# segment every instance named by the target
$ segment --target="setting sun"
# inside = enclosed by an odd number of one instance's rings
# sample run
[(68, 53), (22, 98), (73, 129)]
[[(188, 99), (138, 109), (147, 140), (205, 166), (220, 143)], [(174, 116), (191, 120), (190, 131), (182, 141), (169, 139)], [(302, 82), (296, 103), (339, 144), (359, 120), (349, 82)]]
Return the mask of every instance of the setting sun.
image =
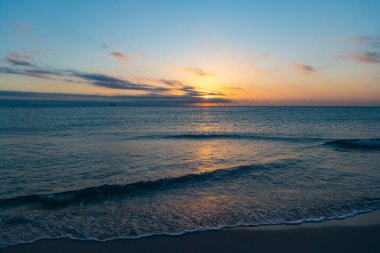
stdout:
[[(379, 23), (376, 7), (370, 8), (371, 4), (363, 5), (359, 8), (366, 17), (357, 19), (355, 15), (360, 11), (349, 4), (337, 2), (331, 5), (332, 10), (341, 10), (340, 5), (346, 5), (345, 11), (340, 14), (338, 23), (334, 11), (326, 12), (323, 4), (316, 4), (312, 12), (306, 3), (299, 3), (300, 12), (296, 11), (295, 4), (276, 3), (276, 9), (270, 3), (245, 2), (235, 5), (223, 1), (215, 5), (186, 2), (176, 5), (148, 2), (145, 9), (143, 4), (129, 2), (109, 4), (101, 1), (87, 6), (89, 12), (79, 14), (80, 7), (65, 22), (66, 27), (75, 27), (75, 39), (70, 31), (53, 29), (63, 25), (54, 13), (57, 9), (64, 18), (71, 10), (62, 4), (43, 4), (39, 0), (23, 13), (17, 12), (17, 7), (11, 7), (7, 12), (7, 5), (18, 5), (5, 1), (1, 5), (0, 12), (2, 39), (0, 50), (3, 60), (0, 67), (0, 100), (13, 100), (86, 101), (110, 103), (121, 105), (155, 105), (188, 106), (203, 103), (231, 106), (248, 105), (380, 105), (379, 67), (380, 59), (378, 29), (372, 25)], [(171, 22), (173, 16), (180, 15), (184, 9), (188, 13), (179, 20)], [(102, 23), (103, 15), (111, 14), (112, 18)], [(49, 13), (41, 12), (47, 5), (53, 11)], [(324, 13), (323, 19), (313, 13)], [(272, 14), (268, 17), (260, 9)], [(163, 17), (166, 22), (157, 22)], [(101, 19), (98, 10), (102, 10)], [(209, 9), (214, 11), (200, 11)]]
[(297, 253), (312, 252), (317, 253), (380, 252), (380, 132), (380, 0), (98, 0), (0, 0), (0, 252), (5, 253), (94, 253), (124, 252), (187, 253)]

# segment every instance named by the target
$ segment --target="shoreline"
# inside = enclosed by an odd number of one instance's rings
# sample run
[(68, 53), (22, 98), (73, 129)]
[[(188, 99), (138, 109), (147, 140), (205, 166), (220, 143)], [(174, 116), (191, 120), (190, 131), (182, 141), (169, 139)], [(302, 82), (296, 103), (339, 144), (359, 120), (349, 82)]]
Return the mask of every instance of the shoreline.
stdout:
[(53, 252), (57, 253), (70, 251), (74, 253), (79, 252), (92, 252), (96, 253), (115, 252), (226, 252), (325, 252), (380, 252), (380, 209), (344, 219), (330, 220), (297, 224), (255, 226), (251, 227), (240, 227), (206, 231), (186, 233), (182, 235), (156, 235), (135, 239), (117, 239), (104, 242), (68, 239), (41, 239), (34, 242), (8, 246), (0, 249), (0, 252), (8, 253), (35, 252)]

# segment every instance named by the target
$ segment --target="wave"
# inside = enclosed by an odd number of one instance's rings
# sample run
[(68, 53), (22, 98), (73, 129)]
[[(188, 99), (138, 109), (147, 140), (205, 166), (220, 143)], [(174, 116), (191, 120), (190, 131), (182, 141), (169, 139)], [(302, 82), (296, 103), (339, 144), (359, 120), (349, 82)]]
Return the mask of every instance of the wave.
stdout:
[(371, 139), (345, 139), (330, 141), (329, 141), (324, 144), (331, 146), (347, 149), (363, 149), (380, 150), (380, 138), (375, 138)]
[(295, 137), (273, 136), (261, 135), (249, 133), (186, 133), (182, 134), (166, 134), (148, 135), (138, 136), (133, 139), (179, 139), (198, 140), (221, 139), (227, 139), (250, 140), (256, 140), (277, 141), (298, 142), (313, 141), (317, 141), (326, 140), (325, 138), (311, 137)]
[(267, 165), (248, 165), (224, 169), (220, 169), (209, 172), (194, 174), (187, 174), (179, 177), (169, 178), (164, 178), (153, 181), (141, 181), (133, 183), (121, 185), (104, 185), (57, 193), (49, 194), (37, 194), (27, 195), (6, 199), (0, 199), (0, 210), (5, 209), (23, 206), (35, 206), (39, 208), (58, 208), (77, 203), (84, 203), (94, 201), (108, 200), (118, 196), (129, 196), (134, 194), (143, 193), (164, 189), (171, 189), (185, 184), (194, 183), (198, 183), (207, 180), (221, 180), (230, 179), (234, 177), (239, 176), (254, 169), (264, 169), (275, 168), (277, 164), (272, 163)]
[(283, 225), (296, 225), (316, 223), (321, 223), (326, 221), (337, 220), (342, 220), (364, 214), (372, 212), (379, 210), (379, 207), (373, 208), (354, 210), (337, 215), (329, 216), (330, 217), (321, 216), (299, 219), (288, 221), (279, 221), (251, 223), (247, 222), (234, 224), (235, 225), (219, 225), (207, 227), (201, 227), (194, 229), (186, 229), (176, 232), (165, 232), (145, 233), (140, 235), (128, 236), (124, 235), (116, 236), (112, 236), (108, 238), (104, 238), (88, 237), (84, 238), (75, 236), (69, 234), (58, 236), (41, 236), (31, 240), (21, 240), (19, 241), (0, 244), (0, 249), (12, 246), (33, 243), (42, 240), (49, 240), (68, 239), (80, 241), (99, 242), (105, 242), (119, 240), (133, 240), (156, 236), (179, 236), (187, 234), (203, 232), (210, 231), (218, 231), (226, 229), (242, 228), (263, 227)]

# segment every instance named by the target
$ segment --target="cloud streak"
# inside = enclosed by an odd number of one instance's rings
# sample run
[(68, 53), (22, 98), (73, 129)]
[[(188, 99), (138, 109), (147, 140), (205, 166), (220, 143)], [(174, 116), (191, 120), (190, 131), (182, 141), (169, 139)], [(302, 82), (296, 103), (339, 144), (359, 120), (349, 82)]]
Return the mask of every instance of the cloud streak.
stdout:
[(203, 70), (199, 68), (195, 67), (185, 67), (187, 68), (183, 68), (187, 71), (192, 72), (192, 73), (197, 75), (206, 77), (207, 76), (211, 76), (215, 74), (206, 72)]
[[(182, 98), (182, 99), (186, 98), (186, 103), (197, 103), (207, 96), (208, 98), (207, 102), (211, 103), (219, 101), (227, 101), (226, 99), (218, 100), (221, 97), (225, 96), (223, 92), (197, 88), (193, 86), (187, 85), (178, 80), (166, 79), (162, 79), (156, 80), (162, 85), (153, 85), (142, 83), (132, 82), (119, 77), (98, 73), (84, 72), (73, 70), (61, 70), (45, 68), (41, 68), (30, 64), (27, 65), (11, 63), (14, 67), (0, 67), (0, 73), (7, 74), (30, 76), (36, 78), (68, 82), (79, 84), (88, 84), (93, 86), (117, 90), (142, 91), (148, 93), (150, 99), (155, 98), (175, 99)], [(136, 99), (135, 95), (133, 98)]]
[(161, 91), (159, 92), (169, 91), (169, 89), (163, 87), (159, 87), (145, 84), (141, 84), (130, 82), (130, 81), (115, 77), (102, 74), (94, 73), (93, 73), (72, 72), (71, 74), (76, 77), (78, 77), (83, 79), (87, 81), (91, 84), (95, 86), (108, 88), (115, 89), (136, 90), (145, 91)]
[(15, 52), (11, 52), (6, 56), (6, 60), (13, 65), (26, 66), (30, 66), (32, 65), (31, 60), (33, 60), (33, 56), (29, 53), (25, 52), (19, 53)]
[(22, 75), (45, 79), (55, 80), (56, 79), (52, 76), (64, 76), (64, 74), (59, 72), (59, 71), (50, 70), (34, 68), (24, 69), (13, 68), (7, 67), (0, 67), (0, 73), (9, 74)]
[(164, 79), (160, 79), (161, 84), (162, 83), (170, 86), (179, 88), (184, 86), (184, 85), (181, 81), (175, 80)]
[(338, 57), (343, 58), (350, 59), (354, 61), (359, 63), (370, 64), (380, 64), (380, 34), (379, 34), (375, 36), (367, 36), (369, 35), (363, 36), (364, 35), (348, 37), (348, 41), (349, 40), (358, 44), (366, 46), (364, 50), (348, 53)]
[(362, 36), (358, 35), (360, 36), (353, 36), (348, 38), (349, 40), (354, 42), (360, 44), (367, 46), (371, 48), (376, 49), (380, 48), (380, 35), (374, 36)]
[[(12, 52), (6, 55), (6, 61), (9, 66), (0, 66), (0, 74), (20, 75), (43, 79), (80, 84), (85, 84), (103, 88), (115, 90), (136, 91), (142, 91), (146, 95), (136, 96), (128, 96), (127, 99), (147, 99), (157, 101), (157, 100), (174, 101), (184, 103), (199, 103), (207, 97), (207, 103), (220, 103), (230, 101), (222, 97), (226, 96), (222, 92), (199, 88), (185, 84), (179, 80), (167, 79), (147, 79), (143, 78), (139, 81), (133, 81), (127, 80), (121, 77), (109, 75), (101, 73), (88, 72), (66, 69), (54, 69), (47, 67), (41, 67), (32, 63), (34, 55), (26, 50), (22, 50), (19, 52)], [(119, 59), (126, 59), (127, 56), (119, 52), (111, 52), (110, 55)], [(200, 69), (191, 69), (191, 71), (195, 71), (199, 75), (209, 75)], [(117, 99), (121, 99), (120, 95)], [(53, 96), (57, 97), (58, 95)]]
[(114, 52), (110, 52), (109, 55), (119, 60), (125, 61), (129, 61), (130, 60), (130, 56), (127, 55), (121, 52), (113, 51)]
[(370, 64), (380, 64), (380, 53), (374, 52), (360, 52), (362, 53), (355, 52), (357, 53), (351, 53), (349, 56), (352, 60), (357, 61), (355, 62)]
[(160, 82), (164, 84), (166, 84), (175, 88), (176, 90), (184, 92), (188, 95), (194, 96), (195, 97), (214, 96), (225, 96), (225, 94), (221, 92), (211, 90), (207, 89), (196, 89), (198, 88), (192, 86), (186, 85), (180, 81), (176, 80), (161, 79)]
[(16, 23), (15, 26), (16, 29), (22, 31), (30, 31), (31, 29), (28, 25), (21, 23)]
[(298, 73), (302, 74), (306, 74), (306, 75), (314, 73), (316, 71), (315, 68), (309, 65), (307, 65), (299, 63), (293, 63), (292, 65), (295, 71)]
[(0, 91), (0, 104), (17, 104), (56, 104), (60, 102), (59, 104), (72, 105), (80, 104), (89, 105), (108, 105), (110, 103), (122, 106), (182, 106), (195, 105), (204, 103), (213, 104), (228, 104), (235, 102), (232, 100), (221, 98), (211, 98), (207, 99), (200, 97), (193, 97), (189, 95), (182, 96), (176, 95), (160, 95), (156, 94), (136, 95), (121, 95), (111, 96), (97, 95), (75, 94), (51, 93), (32, 92), (10, 91)]
[[(65, 77), (64, 81), (75, 83), (86, 83), (94, 86), (113, 89), (126, 90), (132, 90), (153, 92), (163, 92), (170, 91), (170, 89), (164, 87), (160, 87), (156, 86), (131, 82), (120, 78), (98, 73), (86, 73), (77, 71), (69, 70), (53, 70), (37, 68), (32, 68), (24, 69), (5, 67), (0, 67), (0, 73), (9, 74), (23, 75), (28, 76), (45, 79), (55, 80), (59, 80)], [(69, 79), (71, 78), (78, 78), (83, 80), (82, 82), (76, 79)]]

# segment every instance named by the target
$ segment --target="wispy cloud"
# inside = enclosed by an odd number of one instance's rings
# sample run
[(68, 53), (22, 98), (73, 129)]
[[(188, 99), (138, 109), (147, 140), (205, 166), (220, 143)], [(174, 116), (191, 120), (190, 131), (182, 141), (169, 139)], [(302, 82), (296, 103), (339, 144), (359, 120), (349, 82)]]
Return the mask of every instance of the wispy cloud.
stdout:
[[(177, 98), (181, 97), (183, 100), (185, 97), (187, 102), (194, 101), (198, 101), (197, 99), (204, 99), (204, 96), (208, 96), (209, 100), (211, 95), (215, 99), (226, 95), (222, 92), (199, 88), (185, 84), (179, 80), (169, 79), (153, 79), (139, 78), (140, 80), (134, 81), (128, 80), (118, 76), (114, 76), (101, 73), (87, 72), (65, 69), (54, 69), (47, 67), (41, 67), (30, 62), (33, 60), (33, 54), (25, 50), (23, 50), (18, 53), (11, 52), (5, 57), (10, 66), (0, 67), (0, 74), (22, 75), (36, 78), (60, 81), (61, 82), (68, 82), (78, 84), (87, 84), (98, 87), (117, 90), (141, 91), (146, 92), (150, 99), (154, 96), (163, 97), (163, 96)], [(119, 56), (116, 51), (114, 55), (118, 55), (117, 57), (123, 57), (123, 55)]]
[(143, 83), (138, 83), (129, 81), (122, 78), (99, 73), (91, 73), (72, 70), (59, 70), (39, 68), (35, 66), (25, 67), (21, 68), (17, 67), (0, 67), (0, 73), (9, 74), (30, 76), (32, 77), (44, 79), (55, 80), (80, 84), (89, 84), (98, 87), (109, 88), (107, 89), (123, 90), (144, 91), (152, 95), (167, 95), (176, 92), (182, 93), (182, 96), (197, 98), (207, 96), (222, 97), (226, 95), (222, 92), (206, 89), (198, 88), (190, 85), (186, 85), (180, 81), (168, 79), (159, 79), (158, 82), (165, 86), (166, 85), (171, 87), (165, 87)]
[(194, 97), (215, 96), (225, 96), (225, 94), (221, 92), (207, 89), (197, 89), (196, 87), (190, 86), (184, 86), (178, 90), (185, 92), (186, 95)]
[(185, 92), (185, 94), (190, 95), (195, 97), (212, 96), (225, 96), (225, 94), (221, 92), (208, 89), (203, 89), (188, 85), (186, 85), (182, 82), (177, 80), (161, 79), (160, 82), (164, 84), (168, 85), (174, 88), (175, 90)]
[(6, 67), (0, 67), (0, 73), (9, 74), (14, 74), (23, 75), (24, 73), (24, 71), (12, 68)]
[(16, 23), (15, 26), (16, 29), (22, 31), (30, 31), (31, 29), (31, 27), (23, 23)]
[(294, 69), (297, 73), (304, 74), (311, 74), (315, 72), (316, 70), (315, 68), (309, 65), (298, 63), (293, 63), (292, 65)]
[(110, 51), (109, 55), (117, 59), (124, 61), (129, 61), (131, 59), (130, 56), (127, 55), (121, 52), (115, 51), (111, 52)]
[(380, 35), (375, 36), (371, 36), (365, 35), (366, 36), (360, 35), (356, 36), (352, 36), (347, 38), (347, 39), (356, 43), (361, 44), (374, 49), (379, 48), (380, 48)]
[(25, 51), (19, 53), (17, 52), (13, 52), (9, 53), (6, 57), (6, 60), (10, 63), (14, 65), (26, 66), (30, 66), (32, 65), (31, 60), (33, 60), (33, 55)]
[(54, 76), (64, 76), (65, 74), (58, 71), (43, 69), (39, 69), (34, 67), (26, 69), (13, 68), (7, 67), (0, 67), (0, 73), (9, 74), (22, 75), (45, 79), (55, 80)]
[(375, 64), (380, 64), (380, 53), (374, 52), (360, 52), (362, 53), (357, 52), (355, 53), (353, 53), (349, 54), (349, 57), (353, 60), (360, 63)]
[[(73, 70), (53, 70), (34, 67), (25, 69), (5, 67), (0, 67), (0, 73), (9, 74), (13, 74), (22, 75), (45, 79), (58, 80), (62, 80), (67, 82), (78, 83), (86, 83), (94, 86), (113, 89), (128, 90), (135, 90), (153, 92), (165, 92), (171, 89), (145, 84), (136, 83), (120, 78), (103, 74), (95, 73), (89, 73), (81, 72)], [(78, 80), (79, 77), (82, 81)]]
[(91, 84), (95, 86), (108, 88), (115, 89), (136, 90), (147, 91), (158, 91), (160, 92), (169, 91), (170, 89), (162, 87), (154, 86), (145, 84), (141, 84), (132, 82), (116, 77), (95, 73), (89, 73), (75, 72), (75, 71), (70, 73), (74, 76), (81, 78), (87, 81)]
[(59, 101), (66, 104), (76, 104), (78, 103), (92, 105), (115, 103), (121, 106), (181, 106), (201, 104), (206, 102), (209, 104), (221, 104), (234, 103), (235, 101), (223, 98), (210, 98), (206, 99), (201, 97), (195, 97), (188, 95), (173, 95), (157, 94), (135, 95), (118, 95), (112, 96), (98, 95), (76, 94), (51, 93), (31, 92), (8, 91), (0, 91), (0, 104), (17, 104), (24, 103), (19, 100), (30, 101), (35, 101), (28, 103), (37, 104), (45, 103), (50, 104), (58, 104), (50, 101)]
[(176, 80), (164, 79), (160, 79), (160, 82), (167, 85), (174, 87), (182, 87), (185, 85), (180, 81)]
[(215, 74), (207, 72), (206, 72), (203, 70), (199, 68), (195, 67), (188, 67), (184, 68), (184, 69), (193, 73), (200, 76), (211, 76)]
[(231, 90), (242, 90), (244, 89), (240, 87), (230, 86), (226, 86), (223, 88)]

